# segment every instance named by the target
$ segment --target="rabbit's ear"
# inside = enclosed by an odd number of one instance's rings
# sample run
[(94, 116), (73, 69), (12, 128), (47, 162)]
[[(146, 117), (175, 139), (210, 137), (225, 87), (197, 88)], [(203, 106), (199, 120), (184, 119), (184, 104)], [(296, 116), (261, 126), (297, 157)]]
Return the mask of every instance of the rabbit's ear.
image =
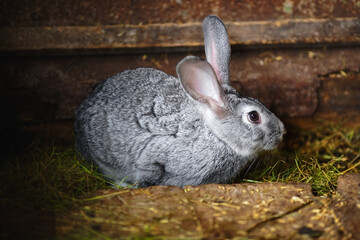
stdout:
[(202, 24), (204, 35), (205, 52), (207, 61), (211, 64), (221, 85), (225, 84), (229, 85), (230, 81), (229, 77), (230, 73), (229, 65), (230, 59), (231, 48), (229, 43), (227, 31), (225, 26), (221, 20), (217, 17), (212, 15), (205, 18)]
[(225, 94), (218, 81), (214, 71), (210, 64), (208, 62), (192, 56), (188, 56), (181, 61), (177, 66), (177, 73), (181, 83), (186, 92), (195, 100), (204, 104), (220, 117), (225, 113), (225, 105), (224, 98)]

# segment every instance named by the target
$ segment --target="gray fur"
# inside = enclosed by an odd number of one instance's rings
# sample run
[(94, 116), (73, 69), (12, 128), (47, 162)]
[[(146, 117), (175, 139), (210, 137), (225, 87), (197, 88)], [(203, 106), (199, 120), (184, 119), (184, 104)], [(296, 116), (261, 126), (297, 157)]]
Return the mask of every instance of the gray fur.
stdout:
[(218, 80), (222, 84), (230, 85), (230, 67), (229, 67), (231, 48), (228, 40), (228, 36), (225, 25), (223, 23), (218, 17), (214, 16), (209, 16), (204, 19), (202, 26), (204, 34), (204, 41), (206, 58), (208, 62), (212, 65), (216, 73)]
[[(102, 82), (96, 88), (83, 102), (77, 110), (75, 125), (76, 146), (85, 159), (99, 166), (100, 171), (117, 183), (124, 186), (136, 183), (140, 187), (155, 185), (196, 185), (208, 183), (226, 183), (232, 180), (247, 163), (255, 158), (259, 151), (272, 149), (280, 143), (285, 128), (279, 119), (257, 100), (241, 96), (225, 82), (218, 82), (215, 66), (195, 57), (186, 57), (177, 66), (178, 79), (161, 71), (149, 68), (141, 68), (125, 71)], [(204, 33), (209, 29), (220, 31), (221, 35), (205, 33), (205, 45), (209, 42), (228, 42), (226, 30), (220, 19), (211, 15), (203, 21)], [(257, 110), (262, 118), (262, 123), (251, 123), (247, 118), (248, 112)], [(216, 60), (223, 70), (223, 63), (228, 67), (228, 62), (222, 63), (222, 56)], [(212, 57), (223, 54), (222, 47), (217, 47), (217, 53)], [(208, 24), (217, 26), (209, 28)]]

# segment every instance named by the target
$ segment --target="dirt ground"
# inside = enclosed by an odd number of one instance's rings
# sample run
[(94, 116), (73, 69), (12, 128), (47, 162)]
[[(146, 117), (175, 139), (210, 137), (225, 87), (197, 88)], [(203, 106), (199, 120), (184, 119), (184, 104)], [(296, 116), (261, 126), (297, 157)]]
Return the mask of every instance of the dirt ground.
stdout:
[[(31, 208), (25, 204), (20, 207), (10, 207), (2, 202), (0, 197), (0, 239), (360, 239), (360, 174), (349, 173), (338, 177), (337, 188), (334, 193), (323, 196), (315, 196), (311, 184), (301, 183), (265, 183), (213, 184), (198, 186), (187, 186), (183, 188), (168, 186), (156, 186), (143, 189), (104, 189), (82, 197), (78, 205), (64, 211), (51, 211)], [(287, 125), (291, 131), (291, 125), (306, 129), (318, 128), (318, 123), (309, 118), (308, 121), (293, 119)], [(358, 126), (358, 121), (349, 121), (345, 126), (352, 128)], [(56, 130), (53, 134), (59, 137), (63, 135)], [(330, 120), (334, 121), (334, 117), (327, 116)], [(351, 116), (350, 120), (359, 118)], [(63, 134), (63, 128), (59, 128)], [(67, 139), (72, 137), (63, 137)]]
[(360, 174), (346, 174), (338, 179), (337, 193), (330, 197), (317, 197), (313, 195), (309, 184), (299, 183), (288, 184), (277, 183), (244, 184), (222, 185), (214, 184), (181, 188), (169, 186), (157, 186), (144, 189), (101, 190), (83, 200), (83, 204), (68, 212), (55, 214), (51, 212), (32, 210), (1, 209), (2, 217), (0, 223), (0, 228), (3, 239), (360, 239)]
[(55, 228), (57, 235), (71, 239), (84, 234), (91, 238), (110, 239), (235, 239), (360, 239), (360, 174), (347, 174), (338, 178), (338, 186), (337, 193), (330, 197), (317, 197), (312, 194), (310, 185), (301, 183), (286, 184), (280, 183), (245, 184), (223, 185), (213, 184), (194, 187), (189, 185), (183, 189), (169, 186), (158, 186), (142, 189), (104, 190), (97, 192), (96, 197), (86, 199), (83, 205), (69, 214), (56, 217), (56, 224)]

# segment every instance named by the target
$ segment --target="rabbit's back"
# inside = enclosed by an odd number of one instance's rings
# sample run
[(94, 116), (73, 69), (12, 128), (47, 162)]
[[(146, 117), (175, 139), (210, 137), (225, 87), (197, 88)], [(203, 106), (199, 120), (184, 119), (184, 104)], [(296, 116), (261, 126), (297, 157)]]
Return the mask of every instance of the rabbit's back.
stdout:
[(185, 106), (189, 103), (177, 79), (159, 70), (143, 68), (128, 70), (112, 77), (100, 83), (95, 89), (83, 102), (76, 112), (75, 131), (77, 148), (87, 161), (96, 163), (104, 174), (116, 179), (132, 175), (136, 164), (143, 165), (146, 169), (146, 163), (140, 161), (149, 158), (153, 158), (156, 156), (147, 156), (151, 151), (154, 155), (162, 151), (172, 138), (179, 133), (181, 127), (182, 135), (186, 134), (186, 127), (190, 127), (191, 135), (193, 127), (178, 123), (188, 114), (184, 112)]
[[(163, 72), (157, 70), (145, 68), (140, 68), (133, 70), (128, 70), (118, 74), (100, 83), (95, 89), (83, 102), (77, 110), (75, 126), (77, 147), (83, 155), (87, 155), (91, 152), (89, 156), (92, 160), (95, 156), (99, 159), (109, 159), (110, 156), (97, 156), (101, 154), (111, 154), (113, 148), (118, 145), (119, 150), (127, 150), (122, 148), (128, 146), (129, 138), (134, 138), (137, 136), (142, 136), (143, 132), (157, 132), (165, 134), (169, 134), (177, 124), (169, 119), (174, 115), (176, 116), (185, 98), (177, 79)], [(162, 115), (167, 115), (167, 119), (156, 119)], [(101, 149), (106, 149), (111, 151), (105, 151)]]
[(228, 177), (230, 173), (222, 174), (223, 169), (233, 169), (234, 173), (239, 167), (240, 162), (236, 161), (236, 157), (221, 140), (215, 137), (205, 125), (202, 117), (192, 105), (177, 79), (167, 74), (157, 70), (140, 68), (123, 72), (99, 84), (80, 106), (76, 114), (75, 131), (77, 148), (87, 161), (94, 162), (105, 175), (120, 182), (124, 178), (129, 184), (138, 181), (140, 186), (159, 184), (175, 185), (192, 184), (197, 184), (216, 181), (225, 182), (223, 178)]
[(203, 23), (206, 61), (193, 56), (188, 56), (178, 63), (176, 70), (178, 79), (155, 69), (141, 68), (120, 73), (99, 84), (80, 106), (76, 114), (75, 131), (77, 148), (88, 161), (95, 163), (103, 174), (118, 183), (125, 180), (123, 185), (136, 183), (141, 187), (153, 185), (175, 185), (179, 186), (229, 182), (250, 161), (255, 158), (260, 151), (273, 149), (280, 143), (285, 130), (281, 121), (257, 100), (241, 96), (230, 86), (229, 71), (230, 49), (226, 28), (220, 19), (215, 16), (208, 16)]

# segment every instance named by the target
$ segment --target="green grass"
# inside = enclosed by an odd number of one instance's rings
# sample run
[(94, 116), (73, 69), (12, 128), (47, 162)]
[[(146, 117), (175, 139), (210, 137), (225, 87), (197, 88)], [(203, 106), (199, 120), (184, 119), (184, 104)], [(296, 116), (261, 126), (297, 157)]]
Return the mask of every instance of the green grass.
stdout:
[(61, 210), (77, 204), (79, 197), (92, 193), (99, 189), (106, 188), (110, 186), (104, 178), (96, 171), (95, 167), (86, 163), (78, 154), (74, 148), (65, 148), (57, 146), (53, 146), (45, 147), (40, 144), (34, 143), (27, 151), (19, 156), (10, 157), (6, 162), (1, 165), (0, 174), (0, 178), (3, 182), (0, 186), (0, 204), (5, 206), (10, 205), (19, 206), (25, 208), (30, 208), (56, 210)]
[[(67, 148), (51, 145), (46, 147), (34, 142), (25, 153), (9, 158), (0, 165), (0, 206), (14, 206), (26, 208), (62, 210), (75, 206), (83, 196), (88, 196), (100, 189), (112, 187), (110, 183), (97, 172), (95, 167), (88, 164), (79, 156), (74, 148)], [(337, 177), (347, 172), (360, 172), (360, 128), (353, 129), (327, 126), (309, 131), (301, 130), (292, 131), (284, 142), (284, 146), (278, 150), (262, 154), (259, 161), (246, 177), (245, 182), (301, 182), (310, 183), (315, 194), (320, 195), (335, 193)]]
[(334, 194), (337, 184), (337, 178), (341, 175), (347, 172), (360, 172), (360, 129), (350, 129), (342, 127), (335, 127), (327, 126), (308, 131), (303, 130), (293, 132), (285, 146), (276, 151), (265, 153), (259, 158), (260, 160), (255, 169), (249, 174), (245, 180), (247, 182), (300, 182), (311, 183), (314, 194), (321, 195)]

